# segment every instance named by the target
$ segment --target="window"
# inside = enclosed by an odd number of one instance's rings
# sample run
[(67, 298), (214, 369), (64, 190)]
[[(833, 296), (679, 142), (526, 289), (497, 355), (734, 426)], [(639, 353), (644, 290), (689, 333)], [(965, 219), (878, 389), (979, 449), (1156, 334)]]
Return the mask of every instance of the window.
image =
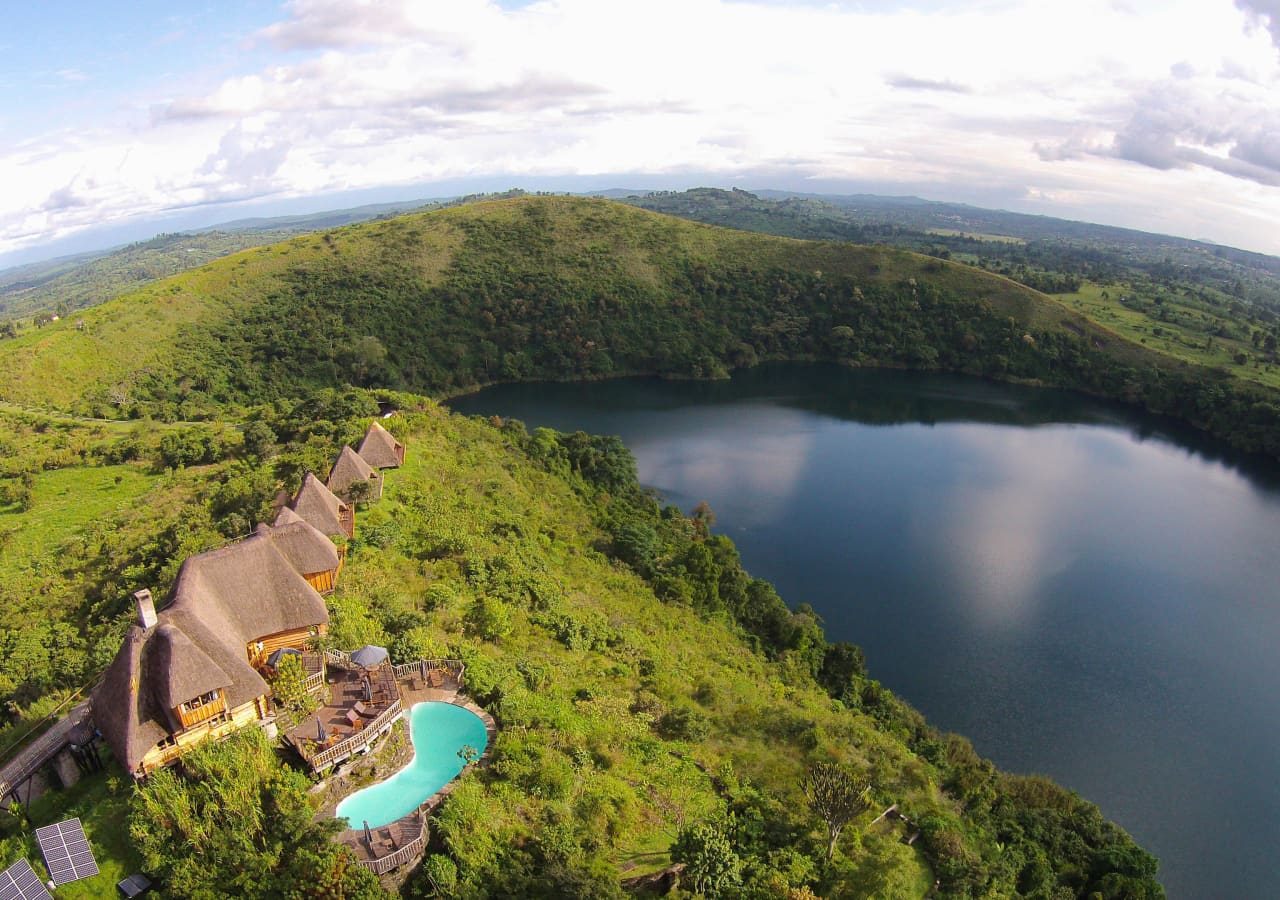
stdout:
[(220, 699), (221, 695), (220, 690), (214, 690), (182, 704), (182, 708), (188, 712), (193, 712), (207, 705), (214, 703)]

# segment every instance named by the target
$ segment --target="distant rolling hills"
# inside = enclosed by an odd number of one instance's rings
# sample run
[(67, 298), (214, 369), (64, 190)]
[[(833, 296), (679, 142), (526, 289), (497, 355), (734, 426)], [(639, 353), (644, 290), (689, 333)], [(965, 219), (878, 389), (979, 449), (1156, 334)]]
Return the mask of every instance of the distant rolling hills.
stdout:
[(524, 197), (464, 205), (343, 227), (236, 253), (0, 343), (1, 400), (101, 416), (192, 419), (217, 417), (227, 406), (261, 403), (317, 387), (350, 384), (449, 394), (495, 381), (537, 378), (592, 378), (651, 372), (670, 377), (716, 377), (766, 359), (827, 359), (852, 364), (936, 369), (1078, 388), (1179, 416), (1247, 449), (1280, 454), (1275, 393), (1141, 346), (1044, 294), (976, 267), (883, 246), (791, 239), (703, 225), (596, 198)]

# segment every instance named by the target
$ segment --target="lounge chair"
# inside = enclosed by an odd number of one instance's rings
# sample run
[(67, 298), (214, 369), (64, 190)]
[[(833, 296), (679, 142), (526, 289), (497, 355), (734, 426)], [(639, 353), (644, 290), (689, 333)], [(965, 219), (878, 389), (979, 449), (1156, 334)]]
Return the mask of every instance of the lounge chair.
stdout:
[(362, 717), (371, 718), (376, 718), (378, 711), (368, 708), (362, 701), (357, 701), (353, 707), (353, 711)]
[(354, 729), (359, 727), (363, 723), (359, 713), (354, 709), (347, 711), (344, 716), (345, 721)]

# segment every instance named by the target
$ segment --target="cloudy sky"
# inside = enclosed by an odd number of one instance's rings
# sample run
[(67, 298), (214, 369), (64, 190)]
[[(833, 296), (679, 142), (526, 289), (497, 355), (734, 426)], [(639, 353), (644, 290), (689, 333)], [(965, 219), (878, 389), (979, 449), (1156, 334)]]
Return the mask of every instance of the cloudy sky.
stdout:
[(0, 266), (234, 218), (518, 186), (564, 190), (713, 185), (916, 195), (1161, 231), (1280, 254), (1280, 0), (935, 0), (810, 3), (725, 0), (328, 0), (188, 2), (48, 0), (3, 5), (0, 32)]

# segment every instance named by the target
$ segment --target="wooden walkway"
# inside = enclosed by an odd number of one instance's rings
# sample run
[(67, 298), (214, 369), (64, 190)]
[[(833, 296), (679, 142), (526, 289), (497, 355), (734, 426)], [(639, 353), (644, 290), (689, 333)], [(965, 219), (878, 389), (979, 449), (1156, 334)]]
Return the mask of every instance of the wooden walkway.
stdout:
[(72, 709), (69, 714), (56, 722), (52, 727), (23, 749), (12, 759), (0, 768), (0, 800), (12, 794), (16, 798), (16, 789), (26, 782), (47, 762), (53, 758), (72, 741), (73, 733), (90, 718), (89, 702), (85, 701)]

